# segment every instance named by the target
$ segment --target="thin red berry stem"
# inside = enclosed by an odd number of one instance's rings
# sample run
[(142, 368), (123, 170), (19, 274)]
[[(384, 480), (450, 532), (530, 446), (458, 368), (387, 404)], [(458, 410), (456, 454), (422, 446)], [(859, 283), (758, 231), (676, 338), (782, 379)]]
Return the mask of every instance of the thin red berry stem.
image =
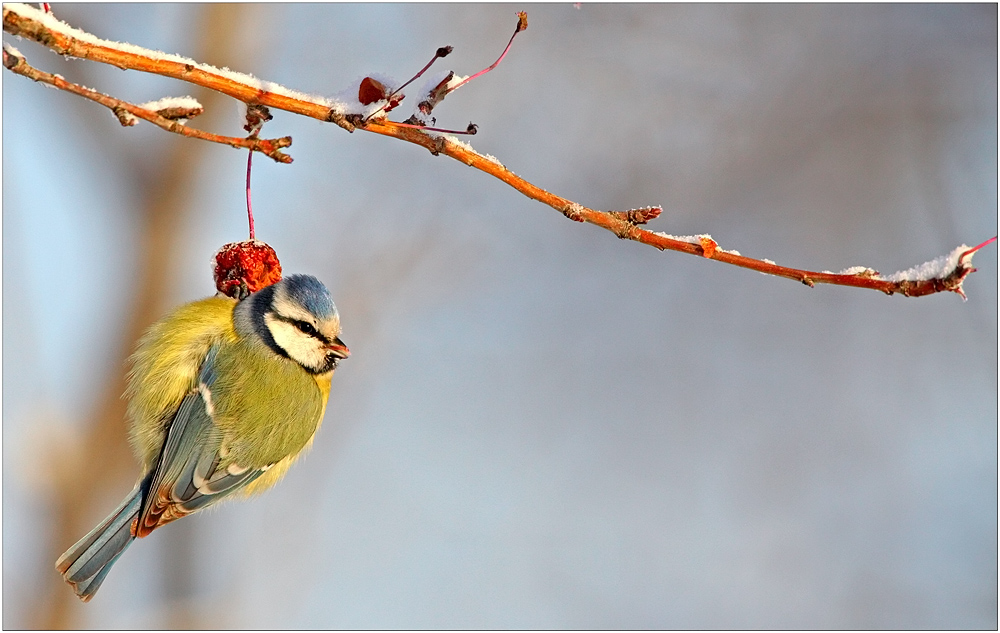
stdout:
[(452, 50), (451, 46), (438, 48), (434, 57), (417, 73), (413, 77), (398, 88), (392, 91), (386, 98), (387, 101), (400, 92), (407, 86), (421, 76), (434, 64), (437, 59), (447, 56)]
[(971, 249), (966, 252), (970, 253), (975, 252), (990, 244), (998, 239), (998, 236), (994, 236), (994, 237)]
[(251, 150), (248, 154), (247, 172), (246, 181), (246, 196), (249, 226), (249, 240), (255, 240), (254, 218), (253, 217), (251, 199), (251, 174), (253, 151)]
[(506, 47), (501, 55), (492, 65), (481, 71), (467, 78), (448, 89), (445, 94), (449, 94), (463, 85), (484, 74), (492, 70), (499, 65), (510, 49), (516, 35), (527, 27), (526, 17), (522, 17), (522, 14), (519, 14), (519, 22)]

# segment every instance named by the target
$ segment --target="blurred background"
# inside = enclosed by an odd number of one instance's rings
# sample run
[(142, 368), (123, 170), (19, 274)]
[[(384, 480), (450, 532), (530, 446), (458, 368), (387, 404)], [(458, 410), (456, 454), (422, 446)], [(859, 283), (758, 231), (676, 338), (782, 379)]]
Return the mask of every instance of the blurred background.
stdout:
[[(121, 395), (125, 358), (142, 329), (177, 304), (213, 294), (209, 262), (219, 245), (245, 238), (244, 151), (177, 137), (144, 123), (125, 130), (105, 108), (3, 72), (3, 628), (996, 628), (997, 614), (997, 246), (979, 253), (965, 303), (953, 293), (912, 300), (863, 290), (801, 284), (616, 239), (606, 231), (572, 222), (482, 173), (416, 146), (275, 111), (262, 136), (293, 135), (293, 166), (255, 157), (253, 189), (258, 237), (276, 247), (285, 271), (314, 273), (331, 287), (353, 355), (338, 370), (322, 430), (310, 454), (269, 494), (173, 523), (129, 548), (91, 604), (81, 605), (53, 571), (54, 558), (113, 509), (139, 474), (127, 447)], [(674, 234), (710, 233), (722, 247), (799, 268), (839, 270), (861, 264), (890, 274), (997, 234), (997, 5), (340, 5), (54, 4), (55, 16), (102, 37), (180, 54), (317, 94), (336, 94), (371, 71), (406, 80), (446, 43), (456, 51), (435, 66), (469, 75), (495, 61), (525, 7), (531, 23), (498, 69), (453, 93), (435, 112), (440, 127), (480, 126), (472, 145), (541, 187), (596, 209), (661, 204), (665, 212), (649, 228)], [(242, 136), (239, 105), (177, 81), (70, 59), (4, 34), (37, 67), (133, 102), (193, 94), (208, 108), (191, 126)], [(411, 95), (392, 117), (402, 121), (413, 106)]]

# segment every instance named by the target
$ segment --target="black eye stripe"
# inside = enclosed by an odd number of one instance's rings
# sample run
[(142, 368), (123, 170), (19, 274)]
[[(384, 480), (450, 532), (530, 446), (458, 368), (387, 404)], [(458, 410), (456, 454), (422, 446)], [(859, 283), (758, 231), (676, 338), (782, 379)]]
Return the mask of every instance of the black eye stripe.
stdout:
[(303, 333), (316, 339), (324, 344), (329, 344), (330, 341), (322, 334), (310, 323), (301, 320), (283, 316), (275, 313), (274, 317), (281, 321), (290, 324)]

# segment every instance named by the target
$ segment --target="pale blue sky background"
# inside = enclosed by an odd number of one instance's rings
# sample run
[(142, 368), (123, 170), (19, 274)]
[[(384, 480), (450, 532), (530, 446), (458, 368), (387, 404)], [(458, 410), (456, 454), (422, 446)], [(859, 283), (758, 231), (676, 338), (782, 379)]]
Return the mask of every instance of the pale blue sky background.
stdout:
[[(411, 145), (278, 112), (264, 135), (293, 135), (291, 167), (255, 160), (254, 193), (258, 235), (276, 247), (286, 271), (314, 273), (332, 288), (353, 354), (338, 370), (324, 426), (310, 455), (267, 495), (174, 524), (131, 547), (82, 616), (90, 628), (161, 628), (170, 609), (187, 609), (210, 626), (274, 628), (988, 628), (997, 627), (997, 248), (979, 253), (965, 304), (954, 294), (912, 300), (852, 289), (803, 285), (619, 240), (595, 227), (578, 225), (479, 172)], [(997, 5), (682, 5), (258, 5), (240, 27), (246, 53), (240, 70), (308, 92), (333, 94), (369, 71), (405, 79), (445, 43), (456, 49), (441, 65), (469, 75), (496, 59), (524, 7), (531, 23), (499, 69), (454, 93), (435, 112), (442, 126), (480, 125), (472, 144), (539, 186), (597, 209), (663, 204), (665, 213), (650, 228), (674, 234), (711, 233), (722, 247), (796, 267), (837, 270), (863, 264), (889, 274), (997, 234)], [(3, 76), (3, 615), (5, 629), (24, 625), (26, 598), (53, 570), (39, 555), (46, 526), (46, 444), (71, 441), (117, 362), (116, 343), (132, 288), (137, 182), (118, 160), (140, 160), (153, 179), (167, 134), (146, 125), (124, 130), (109, 112), (83, 117), (74, 99), (5, 72)], [(243, 152), (206, 147), (203, 173), (189, 184), (192, 200), (168, 304), (211, 294), (209, 258), (221, 244), (244, 237)], [(55, 5), (57, 16), (104, 37), (192, 56), (198, 5)], [(182, 83), (60, 58), (34, 44), (15, 42), (33, 65), (136, 102), (189, 93)], [(166, 600), (158, 573), (173, 531), (193, 540), (200, 565), (188, 596)], [(239, 135), (237, 106), (228, 106), (212, 131)], [(114, 507), (94, 508), (95, 522)]]

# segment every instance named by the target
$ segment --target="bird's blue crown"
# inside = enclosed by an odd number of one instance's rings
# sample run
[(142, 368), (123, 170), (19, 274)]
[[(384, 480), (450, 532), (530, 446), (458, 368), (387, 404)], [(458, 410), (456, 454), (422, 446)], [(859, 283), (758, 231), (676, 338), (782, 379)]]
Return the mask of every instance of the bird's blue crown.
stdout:
[(289, 299), (300, 305), (312, 314), (321, 319), (327, 319), (333, 317), (336, 313), (336, 308), (328, 289), (316, 277), (309, 275), (296, 274), (285, 278), (283, 282)]

